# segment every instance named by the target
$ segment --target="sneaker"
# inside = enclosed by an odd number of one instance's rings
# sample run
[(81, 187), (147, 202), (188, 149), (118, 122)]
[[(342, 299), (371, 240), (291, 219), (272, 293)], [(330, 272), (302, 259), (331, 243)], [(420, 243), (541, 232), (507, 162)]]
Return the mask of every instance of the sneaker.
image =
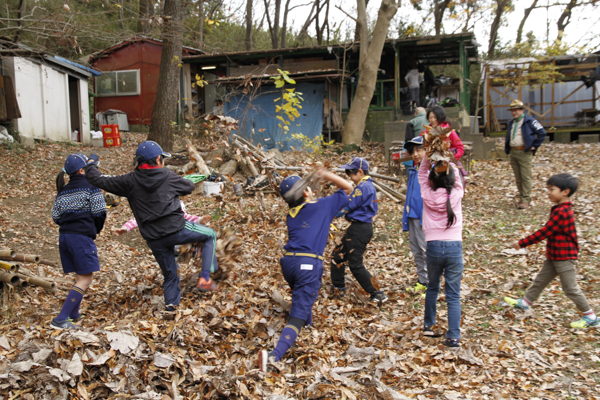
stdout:
[(379, 303), (383, 303), (387, 301), (389, 299), (388, 298), (383, 291), (374, 291), (371, 295), (369, 300), (370, 302)]
[(213, 280), (209, 278), (208, 282), (205, 278), (200, 277), (197, 287), (196, 289), (201, 292), (217, 291), (218, 290), (218, 286)]
[(346, 293), (346, 289), (345, 287), (341, 288), (337, 287), (334, 286), (332, 292), (332, 297), (336, 298), (340, 298), (345, 297)]
[(517, 207), (519, 209), (526, 209), (530, 207), (530, 204), (525, 202), (520, 203)]
[(172, 312), (176, 311), (176, 306), (172, 305), (168, 305), (165, 307), (165, 311), (168, 312)]
[(446, 338), (443, 343), (445, 347), (457, 348), (460, 347), (460, 343), (459, 339), (452, 339)]
[(584, 316), (581, 320), (574, 322), (573, 321), (570, 325), (571, 327), (577, 329), (586, 329), (594, 327), (595, 328), (600, 328), (600, 318), (596, 317), (596, 319), (592, 320)]
[(71, 319), (67, 319), (63, 321), (59, 321), (54, 318), (52, 319), (50, 326), (54, 329), (61, 330), (68, 329), (79, 330), (83, 329), (80, 326), (73, 324)]
[(414, 287), (412, 287), (406, 288), (406, 291), (414, 293), (422, 292), (426, 290), (427, 288), (427, 286), (422, 284), (419, 282), (418, 281)]
[(272, 352), (268, 352), (267, 350), (262, 350), (259, 352), (258, 359), (258, 364), (259, 370), (263, 372), (267, 372), (268, 365), (274, 362), (275, 362), (275, 357), (274, 357)]
[(439, 337), (443, 336), (443, 332), (439, 330), (436, 329), (436, 330), (431, 329), (431, 327), (424, 327), (423, 334), (424, 336), (431, 337)]
[(516, 300), (509, 297), (505, 297), (504, 300), (509, 305), (518, 309), (524, 310), (528, 310), (529, 308), (523, 301), (523, 299)]

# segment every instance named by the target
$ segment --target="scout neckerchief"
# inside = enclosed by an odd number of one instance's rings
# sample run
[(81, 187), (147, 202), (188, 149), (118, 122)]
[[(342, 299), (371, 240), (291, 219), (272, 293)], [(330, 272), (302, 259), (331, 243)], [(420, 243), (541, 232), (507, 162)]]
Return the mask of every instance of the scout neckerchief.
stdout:
[(517, 129), (520, 121), (524, 118), (525, 114), (522, 115), (522, 116), (517, 119), (515, 119), (513, 132), (511, 140), (515, 140), (514, 139), (516, 135)]
[(293, 218), (295, 218), (299, 212), (306, 204), (311, 203), (315, 203), (316, 201), (317, 200), (313, 200), (309, 202), (306, 201), (302, 204), (289, 210), (289, 215)]

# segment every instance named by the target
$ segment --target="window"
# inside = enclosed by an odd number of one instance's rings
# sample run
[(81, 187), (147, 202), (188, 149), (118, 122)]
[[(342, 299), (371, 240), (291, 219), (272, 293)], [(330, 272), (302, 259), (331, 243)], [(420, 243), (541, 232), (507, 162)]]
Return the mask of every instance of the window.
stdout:
[(96, 86), (96, 94), (101, 97), (104, 96), (115, 96), (140, 95), (140, 87), (139, 70), (127, 70), (123, 71), (102, 72), (101, 76), (97, 77), (95, 82)]

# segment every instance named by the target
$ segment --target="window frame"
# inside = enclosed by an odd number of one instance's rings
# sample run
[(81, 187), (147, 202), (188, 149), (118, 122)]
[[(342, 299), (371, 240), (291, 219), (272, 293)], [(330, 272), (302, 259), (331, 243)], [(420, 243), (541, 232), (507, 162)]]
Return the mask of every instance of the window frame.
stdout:
[(115, 81), (118, 82), (119, 73), (127, 73), (136, 72), (136, 82), (137, 90), (134, 92), (126, 92), (122, 93), (118, 92), (119, 86), (118, 84), (115, 84), (115, 93), (99, 93), (98, 87), (99, 81), (99, 77), (95, 77), (95, 83), (94, 87), (97, 97), (107, 97), (130, 96), (134, 96), (142, 94), (141, 93), (140, 69), (131, 69), (129, 70), (106, 71), (102, 71), (102, 75), (107, 75), (111, 74), (115, 76)]

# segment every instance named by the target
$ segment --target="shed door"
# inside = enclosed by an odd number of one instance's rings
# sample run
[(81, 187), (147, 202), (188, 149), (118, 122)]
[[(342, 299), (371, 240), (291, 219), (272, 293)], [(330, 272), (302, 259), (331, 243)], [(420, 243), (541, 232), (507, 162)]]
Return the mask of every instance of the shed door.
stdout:
[(71, 139), (81, 143), (82, 140), (82, 118), (80, 110), (81, 110), (81, 100), (79, 96), (80, 92), (79, 87), (79, 79), (68, 75), (69, 106), (70, 118), (71, 132), (77, 131), (79, 133), (77, 135), (73, 135)]

